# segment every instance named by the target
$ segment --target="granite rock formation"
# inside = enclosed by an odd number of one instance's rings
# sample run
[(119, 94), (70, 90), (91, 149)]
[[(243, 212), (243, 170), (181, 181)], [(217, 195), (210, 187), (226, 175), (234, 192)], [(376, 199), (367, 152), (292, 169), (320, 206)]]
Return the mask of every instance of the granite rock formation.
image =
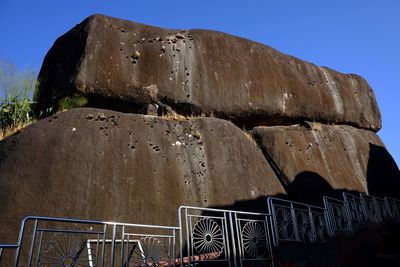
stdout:
[(381, 127), (380, 113), (372, 90), (366, 81), (358, 75), (340, 73), (331, 69), (315, 65), (284, 54), (268, 46), (220, 32), (203, 30), (185, 30), (163, 29), (100, 15), (95, 15), (88, 18), (57, 40), (46, 56), (39, 76), (40, 84), (38, 94), (38, 110), (57, 109), (62, 98), (77, 94), (85, 96), (88, 100), (90, 106), (97, 106), (133, 112), (146, 112), (148, 104), (157, 104), (159, 115), (169, 108), (182, 115), (207, 115), (228, 119), (247, 128), (262, 125), (291, 124), (302, 120), (351, 125), (362, 128), (378, 131)]
[[(400, 174), (399, 169), (376, 134), (381, 126), (380, 113), (372, 90), (364, 79), (354, 74), (344, 74), (285, 55), (270, 47), (216, 31), (163, 29), (96, 14), (88, 18), (58, 39), (45, 57), (39, 77), (36, 112), (45, 117), (19, 133), (0, 141), (0, 228), (8, 227), (9, 231), (0, 231), (0, 242), (14, 241), (19, 220), (28, 215), (59, 216), (138, 223), (176, 225), (177, 206), (183, 205), (234, 208), (246, 206), (246, 210), (261, 211), (267, 206), (256, 206), (268, 196), (282, 194), (310, 203), (320, 199), (322, 193), (331, 194), (344, 190), (398, 197)], [(74, 106), (85, 107), (57, 113)], [(250, 134), (241, 130), (253, 129)]]

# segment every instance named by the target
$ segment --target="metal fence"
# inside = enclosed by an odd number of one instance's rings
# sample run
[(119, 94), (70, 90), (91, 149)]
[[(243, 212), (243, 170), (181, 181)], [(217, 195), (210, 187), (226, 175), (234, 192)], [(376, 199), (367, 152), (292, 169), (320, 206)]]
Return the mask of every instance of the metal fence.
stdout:
[(339, 233), (348, 233), (351, 229), (351, 225), (347, 208), (345, 201), (325, 196), (324, 195), (323, 199), (325, 211), (327, 226), (328, 224), (328, 232), (331, 237)]
[(373, 207), (366, 209), (366, 207), (369, 207), (369, 203), (365, 203), (362, 198), (356, 196), (348, 193), (343, 192), (343, 197), (348, 216), (348, 225), (349, 229), (347, 230), (351, 231), (355, 230), (354, 228), (364, 224), (367, 223), (367, 219), (370, 217), (371, 218), (376, 217), (375, 211), (374, 211)]
[(268, 200), (268, 206), (271, 213), (271, 223), (273, 231), (273, 242), (276, 247), (280, 242), (291, 241), (296, 241), (305, 243), (309, 242), (313, 243), (326, 240), (328, 237), (328, 227), (324, 208), (297, 202), (279, 199), (270, 197)]
[(386, 197), (382, 198), (367, 195), (362, 193), (358, 195), (343, 193), (343, 200), (323, 196), (324, 207), (320, 207), (292, 201), (269, 197), (266, 206), (267, 213), (248, 212), (220, 209), (183, 206), (178, 209), (178, 227), (170, 226), (135, 224), (45, 217), (26, 217), (21, 224), (17, 245), (0, 245), (0, 266), (57, 266), (70, 267), (86, 266), (90, 267), (119, 266), (123, 267), (148, 266), (192, 266), (201, 262), (218, 264), (218, 266), (245, 266), (249, 263), (255, 263), (264, 266), (274, 266), (273, 247), (286, 242), (312, 243), (325, 241), (331, 237), (341, 233), (350, 234), (363, 225), (371, 223), (381, 223), (387, 220), (400, 222), (400, 200)]
[(400, 200), (395, 199), (386, 197), (384, 199), (387, 206), (387, 208), (389, 211), (390, 217), (394, 220), (398, 222), (400, 222)]
[[(263, 262), (265, 266), (273, 266), (272, 250), (270, 241), (269, 214), (237, 211), (183, 206), (179, 210), (180, 245), (181, 257), (181, 266), (185, 263), (189, 265), (198, 261), (215, 262), (221, 262), (228, 266), (243, 266), (247, 261), (258, 262)], [(182, 247), (186, 243), (186, 248)]]
[[(12, 266), (87, 266), (91, 267), (106, 266), (148, 266), (156, 262), (161, 266), (174, 266), (176, 241), (177, 227), (135, 224), (126, 224), (110, 222), (43, 217), (27, 217), (22, 222), (17, 245), (10, 247), (16, 250)], [(7, 263), (10, 264), (10, 258)]]

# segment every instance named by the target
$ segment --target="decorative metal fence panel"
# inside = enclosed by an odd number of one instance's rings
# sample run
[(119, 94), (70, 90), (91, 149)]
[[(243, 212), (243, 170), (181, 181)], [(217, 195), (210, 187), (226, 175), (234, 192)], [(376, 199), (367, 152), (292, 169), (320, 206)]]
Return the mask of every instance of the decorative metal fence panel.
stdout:
[(273, 266), (273, 262), (268, 219), (268, 214), (245, 212), (227, 210), (193, 207), (184, 206), (179, 208), (180, 246), (181, 256), (180, 260), (182, 267), (185, 263), (186, 265), (194, 264), (200, 261), (209, 262), (218, 262), (222, 265), (231, 266), (242, 266), (249, 261), (253, 261), (263, 262), (263, 266)]
[(380, 222), (391, 219), (391, 213), (390, 208), (387, 204), (385, 200), (386, 199), (375, 197), (374, 196), (374, 200), (377, 211), (381, 219)]
[[(368, 218), (369, 210), (367, 211), (366, 212), (365, 205), (361, 198), (345, 192), (343, 192), (343, 197), (348, 214), (350, 222), (349, 225), (349, 230), (354, 232), (354, 228), (366, 223)], [(370, 210), (375, 214), (373, 210), (373, 205)], [(370, 217), (375, 217), (371, 215)]]
[(132, 266), (173, 266), (178, 265), (179, 262), (177, 253), (178, 243), (176, 242), (179, 229), (176, 227), (154, 226), (146, 225), (133, 225), (125, 224), (123, 225), (116, 225), (117, 232), (121, 238), (116, 238), (116, 251), (119, 247), (119, 255), (116, 255), (116, 261), (114, 261), (117, 266), (131, 267)]
[(124, 224), (108, 222), (44, 217), (27, 217), (22, 223), (18, 243), (15, 254), (13, 266), (86, 266), (90, 267), (109, 266), (148, 266), (153, 263), (159, 266), (175, 266), (175, 252), (177, 227), (171, 227), (135, 224)]
[(328, 238), (328, 227), (326, 217), (323, 208), (306, 204), (275, 198), (268, 198), (268, 203), (271, 214), (271, 227), (273, 230), (273, 239), (274, 245), (278, 246), (280, 242), (290, 241), (305, 242), (310, 242), (312, 243), (325, 240)]
[(360, 193), (361, 202), (363, 206), (363, 211), (365, 220), (370, 223), (377, 223), (382, 222), (383, 219), (377, 205), (378, 205), (377, 201), (375, 197), (366, 195), (367, 194)]
[(386, 199), (381, 198), (373, 196), (370, 196), (363, 193), (359, 193), (361, 198), (364, 203), (365, 209), (365, 214), (367, 219), (368, 217), (369, 222), (376, 223), (380, 223), (384, 221), (385, 220), (393, 219), (392, 212), (390, 205), (387, 201)]
[(269, 224), (269, 215), (267, 214), (243, 212), (233, 212), (232, 216), (235, 223), (236, 233), (236, 238), (239, 252), (240, 266), (243, 266), (247, 262), (252, 261), (263, 262), (265, 266), (273, 266), (273, 257), (271, 243)]
[(344, 233), (348, 232), (351, 228), (351, 222), (349, 219), (349, 215), (346, 208), (345, 201), (336, 199), (325, 196), (324, 195), (323, 199), (325, 210), (329, 231), (330, 236), (333, 236), (338, 233)]
[(394, 220), (398, 222), (400, 222), (400, 202), (399, 200), (387, 197), (384, 198), (386, 205), (386, 206), (390, 214), (390, 217)]

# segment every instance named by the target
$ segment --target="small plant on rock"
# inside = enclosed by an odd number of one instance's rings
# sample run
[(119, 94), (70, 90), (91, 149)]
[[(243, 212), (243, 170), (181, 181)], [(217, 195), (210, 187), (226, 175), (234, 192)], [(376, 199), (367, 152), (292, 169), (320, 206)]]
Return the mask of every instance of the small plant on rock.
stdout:
[(34, 119), (33, 115), (31, 98), (36, 79), (33, 72), (21, 73), (17, 73), (12, 66), (1, 63), (0, 68), (0, 87), (1, 91), (0, 98), (0, 131), (3, 136), (10, 134), (23, 127), (31, 123)]

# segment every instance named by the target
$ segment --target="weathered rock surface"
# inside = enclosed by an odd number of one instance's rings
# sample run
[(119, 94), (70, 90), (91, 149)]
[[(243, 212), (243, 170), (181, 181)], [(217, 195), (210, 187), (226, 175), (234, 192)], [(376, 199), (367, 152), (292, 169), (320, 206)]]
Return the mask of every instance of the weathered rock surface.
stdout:
[(171, 107), (180, 114), (204, 114), (232, 120), (236, 124), (248, 127), (263, 125), (291, 124), (296, 121), (305, 120), (329, 123), (353, 125), (357, 127), (378, 131), (381, 126), (380, 113), (372, 89), (362, 77), (352, 74), (345, 75), (330, 69), (318, 66), (281, 53), (268, 46), (219, 32), (203, 30), (193, 30), (181, 31), (154, 27), (100, 15), (95, 15), (88, 18), (57, 40), (45, 58), (39, 77), (40, 83), (38, 94), (38, 111), (58, 107), (61, 98), (75, 94), (82, 94), (89, 99), (88, 106), (94, 106), (138, 112), (145, 112), (147, 105), (153, 103), (159, 105), (158, 113), (165, 113), (165, 109)]
[(153, 116), (128, 114), (105, 110), (82, 108), (69, 111), (41, 120), (26, 128), (20, 133), (0, 141), (0, 229), (9, 229), (0, 233), (0, 242), (15, 242), (20, 220), (27, 215), (54, 216), (128, 222), (135, 223), (177, 225), (177, 208), (181, 205), (205, 206), (232, 205), (237, 201), (251, 200), (261, 197), (285, 192), (257, 145), (238, 128), (228, 121), (212, 118), (200, 118), (188, 120), (173, 120)]
[(286, 190), (290, 196), (306, 202), (321, 201), (323, 195), (331, 195), (336, 191), (347, 191), (368, 192), (372, 195), (379, 196), (391, 196), (399, 198), (400, 174), (398, 167), (385, 148), (379, 137), (371, 131), (358, 129), (348, 126), (325, 125), (316, 123), (310, 123), (303, 126), (256, 127), (251, 131), (254, 137), (262, 148), (264, 154), (274, 168)]

